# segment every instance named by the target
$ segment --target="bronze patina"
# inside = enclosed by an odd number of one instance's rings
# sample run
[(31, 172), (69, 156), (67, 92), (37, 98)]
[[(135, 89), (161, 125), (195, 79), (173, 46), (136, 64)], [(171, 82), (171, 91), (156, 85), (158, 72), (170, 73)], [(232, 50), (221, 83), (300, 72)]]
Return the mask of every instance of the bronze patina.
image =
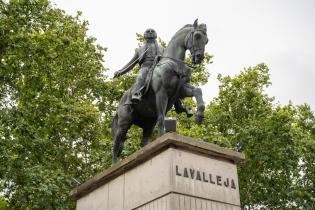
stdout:
[(208, 42), (206, 24), (198, 24), (197, 19), (192, 25), (188, 24), (181, 28), (173, 37), (164, 51), (156, 42), (156, 32), (152, 29), (148, 29), (145, 33), (145, 45), (137, 50), (132, 60), (121, 70), (115, 73), (116, 77), (132, 69), (138, 62), (140, 65), (140, 71), (135, 85), (125, 92), (121, 99), (116, 113), (112, 122), (112, 137), (114, 143), (112, 153), (112, 162), (115, 163), (122, 152), (127, 133), (132, 124), (137, 125), (143, 129), (143, 134), (141, 142), (142, 147), (148, 143), (152, 132), (155, 125), (158, 124), (158, 136), (165, 134), (165, 116), (174, 104), (180, 107), (180, 100), (186, 97), (195, 97), (197, 104), (197, 111), (195, 117), (197, 124), (202, 122), (205, 108), (201, 89), (190, 84), (191, 78), (191, 68), (184, 62), (187, 49), (192, 54), (192, 63), (197, 64), (201, 63), (204, 57), (205, 46)]

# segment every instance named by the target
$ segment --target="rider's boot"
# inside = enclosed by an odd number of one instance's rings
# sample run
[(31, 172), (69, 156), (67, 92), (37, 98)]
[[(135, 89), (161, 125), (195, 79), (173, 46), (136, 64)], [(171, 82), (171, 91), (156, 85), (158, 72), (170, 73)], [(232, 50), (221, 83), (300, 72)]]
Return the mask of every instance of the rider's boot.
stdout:
[(132, 92), (131, 100), (133, 104), (139, 103), (140, 100), (141, 102), (142, 94), (143, 90), (148, 68), (141, 68), (138, 74), (138, 75), (136, 83), (132, 89), (131, 94)]

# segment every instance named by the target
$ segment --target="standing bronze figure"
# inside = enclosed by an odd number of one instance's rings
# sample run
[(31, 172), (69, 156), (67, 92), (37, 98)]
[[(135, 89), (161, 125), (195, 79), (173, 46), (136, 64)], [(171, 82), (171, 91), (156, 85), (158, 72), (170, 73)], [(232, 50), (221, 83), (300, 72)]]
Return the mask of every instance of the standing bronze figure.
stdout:
[[(152, 68), (147, 71), (148, 78), (144, 79), (146, 84), (141, 83), (142, 89), (139, 97), (136, 96), (139, 91), (137, 84), (126, 91), (121, 99), (117, 112), (112, 121), (112, 137), (114, 142), (112, 154), (112, 163), (116, 162), (122, 151), (127, 132), (133, 123), (143, 129), (143, 134), (141, 142), (143, 148), (147, 143), (156, 123), (158, 126), (158, 135), (160, 136), (165, 133), (164, 119), (167, 112), (178, 100), (187, 97), (195, 97), (197, 102), (197, 111), (195, 120), (198, 124), (202, 121), (205, 108), (201, 89), (193, 86), (189, 83), (191, 79), (191, 70), (184, 62), (186, 50), (189, 50), (192, 56), (192, 62), (195, 64), (201, 63), (204, 57), (205, 46), (208, 42), (206, 24), (198, 24), (196, 19), (193, 25), (187, 24), (175, 34), (161, 56), (156, 57), (156, 61)], [(132, 65), (132, 61), (127, 65), (124, 69), (128, 69), (129, 65)], [(137, 103), (129, 103), (133, 99), (137, 100)], [(125, 70), (115, 74), (117, 76)]]

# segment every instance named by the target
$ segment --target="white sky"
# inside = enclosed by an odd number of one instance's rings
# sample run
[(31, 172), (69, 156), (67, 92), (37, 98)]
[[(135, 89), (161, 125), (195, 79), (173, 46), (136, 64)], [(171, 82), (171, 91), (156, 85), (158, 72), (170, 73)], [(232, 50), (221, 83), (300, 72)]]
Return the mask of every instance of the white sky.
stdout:
[(311, 51), (315, 49), (315, 1), (311, 0), (196, 0), (192, 1), (182, 0), (162, 0), (158, 1), (140, 0), (87, 0), (51, 0), (56, 6), (63, 9), (69, 14), (74, 15), (78, 11), (83, 11), (83, 19), (90, 21), (89, 34), (97, 38), (97, 42), (108, 49), (105, 55), (105, 67), (114, 71), (119, 69), (130, 60), (137, 46), (136, 33), (142, 33), (148, 28), (154, 28), (162, 39), (167, 42), (179, 28), (188, 23), (192, 23), (197, 17), (200, 23), (207, 23), (209, 42), (205, 50), (214, 56), (213, 63), (208, 68), (211, 74), (208, 84), (203, 89), (204, 96), (207, 103), (218, 94), (218, 83), (216, 79), (218, 73), (225, 75), (236, 75), (245, 67), (253, 66), (263, 62), (269, 66), (270, 70), (272, 85), (267, 92), (283, 105), (291, 100), (295, 104), (308, 103), (315, 111), (315, 52)]

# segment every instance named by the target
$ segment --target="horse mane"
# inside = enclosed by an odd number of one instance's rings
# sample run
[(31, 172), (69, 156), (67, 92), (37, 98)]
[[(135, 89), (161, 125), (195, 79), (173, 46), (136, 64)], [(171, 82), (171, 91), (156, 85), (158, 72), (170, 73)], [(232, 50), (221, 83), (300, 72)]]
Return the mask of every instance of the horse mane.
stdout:
[(191, 24), (187, 24), (183, 26), (180, 30), (188, 27), (192, 27), (194, 25)]
[[(202, 23), (198, 25), (197, 28), (198, 29), (202, 31), (206, 34), (207, 33), (207, 29), (206, 24)], [(193, 25), (191, 24), (187, 24), (185, 25), (176, 32), (175, 35), (178, 35), (176, 34), (187, 28), (193, 27)]]
[[(177, 31), (173, 37), (172, 37), (170, 41), (172, 41), (179, 33), (188, 28), (193, 28), (193, 25), (191, 24), (187, 24), (185, 25)], [(206, 24), (202, 23), (200, 24), (198, 24), (197, 29), (198, 29), (204, 33), (205, 34), (207, 34), (207, 31)]]
[(194, 26), (191, 24), (187, 24), (185, 25), (177, 31), (174, 35), (171, 40), (175, 37), (183, 30)]

